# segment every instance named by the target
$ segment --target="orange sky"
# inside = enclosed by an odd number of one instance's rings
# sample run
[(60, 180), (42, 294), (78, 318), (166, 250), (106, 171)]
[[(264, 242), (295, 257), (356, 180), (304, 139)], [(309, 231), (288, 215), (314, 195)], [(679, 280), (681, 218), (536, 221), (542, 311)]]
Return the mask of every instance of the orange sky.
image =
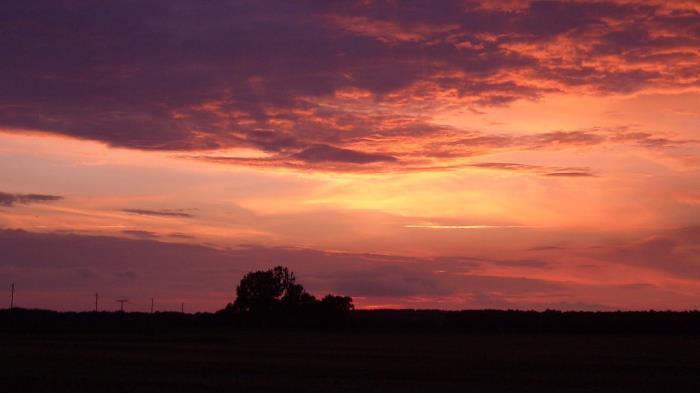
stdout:
[(90, 309), (93, 292), (132, 299), (132, 307), (147, 309), (155, 296), (165, 310), (186, 302), (194, 310), (214, 311), (232, 300), (234, 285), (245, 271), (281, 264), (289, 266), (312, 293), (330, 292), (351, 295), (359, 307), (459, 308), (696, 309), (700, 298), (700, 12), (694, 2), (525, 2), (484, 4), (456, 1), (439, 5), (369, 1), (351, 4), (283, 3), (198, 5), (187, 8), (167, 1), (146, 7), (87, 4), (71, 9), (54, 9), (38, 0), (30, 12), (18, 3), (0, 18), (8, 63), (0, 72), (0, 149), (0, 248), (0, 281), (17, 282), (20, 306), (65, 309)]

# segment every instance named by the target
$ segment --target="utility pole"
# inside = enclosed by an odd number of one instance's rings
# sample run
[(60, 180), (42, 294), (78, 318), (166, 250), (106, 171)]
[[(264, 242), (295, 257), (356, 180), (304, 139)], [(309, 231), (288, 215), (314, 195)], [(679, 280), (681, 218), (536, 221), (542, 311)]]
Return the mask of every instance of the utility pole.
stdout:
[(99, 311), (98, 310), (98, 301), (99, 295), (96, 291), (95, 296), (95, 312)]
[(184, 313), (184, 303), (185, 302), (181, 303), (181, 313)]
[(15, 283), (13, 282), (10, 287), (11, 296), (10, 303), (10, 309), (11, 311), (14, 307), (14, 297), (15, 287)]
[(118, 299), (115, 301), (120, 303), (120, 312), (124, 312), (124, 303), (128, 302), (128, 300), (126, 299)]
[(151, 298), (151, 305), (150, 312), (153, 313), (154, 311), (154, 298)]

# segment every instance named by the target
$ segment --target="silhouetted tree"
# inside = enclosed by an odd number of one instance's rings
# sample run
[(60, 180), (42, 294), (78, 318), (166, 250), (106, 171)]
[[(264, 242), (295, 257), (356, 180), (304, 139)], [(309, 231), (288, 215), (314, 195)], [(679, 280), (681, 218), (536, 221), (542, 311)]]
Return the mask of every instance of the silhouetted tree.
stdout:
[(347, 313), (354, 309), (351, 297), (343, 296), (335, 296), (328, 293), (321, 301), (322, 306), (326, 312), (337, 313)]
[(272, 269), (264, 271), (258, 271), (247, 273), (242, 279), (236, 289), (236, 299), (232, 306), (235, 311), (244, 312), (256, 311), (257, 312), (269, 312), (281, 305), (292, 306), (301, 304), (305, 301), (308, 301), (311, 295), (307, 294), (302, 286), (296, 283), (295, 275), (285, 267), (279, 266)]
[(301, 284), (291, 283), (287, 289), (285, 295), (281, 299), (282, 305), (288, 308), (294, 308), (301, 307), (316, 303), (317, 299), (312, 295), (305, 291), (304, 287)]
[(354, 309), (351, 297), (327, 295), (320, 301), (306, 291), (302, 285), (297, 283), (295, 275), (284, 266), (278, 266), (272, 269), (247, 273), (241, 280), (236, 289), (236, 298), (234, 303), (229, 303), (222, 312), (239, 315), (241, 322), (265, 326), (315, 326), (322, 327), (343, 326), (348, 320), (350, 311)]

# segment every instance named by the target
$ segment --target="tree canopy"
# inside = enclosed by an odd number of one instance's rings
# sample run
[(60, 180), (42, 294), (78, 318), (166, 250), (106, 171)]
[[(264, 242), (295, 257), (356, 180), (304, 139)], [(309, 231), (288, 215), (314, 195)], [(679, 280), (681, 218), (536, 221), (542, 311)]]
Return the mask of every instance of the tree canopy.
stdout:
[(327, 295), (320, 300), (306, 291), (302, 285), (297, 283), (295, 275), (287, 267), (277, 266), (271, 269), (251, 272), (244, 275), (236, 289), (236, 299), (226, 307), (226, 311), (234, 313), (260, 317), (276, 316), (277, 317), (322, 319), (324, 318), (337, 319), (347, 315), (354, 307), (351, 297), (343, 296)]

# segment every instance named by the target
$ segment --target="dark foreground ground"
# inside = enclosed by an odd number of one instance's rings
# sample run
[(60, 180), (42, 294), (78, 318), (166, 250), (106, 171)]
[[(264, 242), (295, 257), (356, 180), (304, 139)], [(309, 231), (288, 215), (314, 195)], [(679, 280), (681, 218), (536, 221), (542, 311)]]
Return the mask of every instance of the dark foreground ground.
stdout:
[(400, 334), (344, 332), (283, 332), (226, 331), (206, 334), (86, 334), (13, 333), (0, 335), (0, 392), (368, 392), (700, 392), (700, 338), (684, 336), (556, 335), (517, 334), (494, 335), (472, 334), (404, 333)]

